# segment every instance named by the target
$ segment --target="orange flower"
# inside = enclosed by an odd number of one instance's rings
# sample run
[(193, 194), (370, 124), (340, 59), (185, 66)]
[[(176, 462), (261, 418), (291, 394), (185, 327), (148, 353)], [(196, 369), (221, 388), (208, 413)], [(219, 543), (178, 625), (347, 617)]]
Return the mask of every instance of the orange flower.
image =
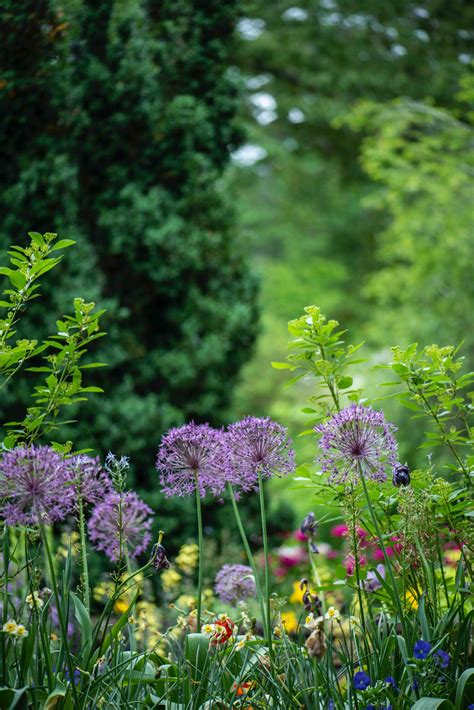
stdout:
[(255, 684), (253, 681), (249, 681), (240, 684), (234, 683), (233, 688), (232, 688), (236, 693), (237, 696), (241, 696), (247, 694), (249, 691)]

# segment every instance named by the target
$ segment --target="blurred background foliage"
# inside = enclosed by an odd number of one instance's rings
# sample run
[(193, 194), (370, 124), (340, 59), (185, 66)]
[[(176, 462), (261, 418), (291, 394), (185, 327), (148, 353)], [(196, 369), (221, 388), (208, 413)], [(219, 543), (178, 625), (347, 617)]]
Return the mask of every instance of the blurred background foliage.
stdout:
[[(94, 398), (77, 413), (79, 424), (63, 434), (77, 445), (131, 455), (137, 482), (161, 517), (160, 523), (179, 543), (188, 536), (186, 504), (161, 501), (153, 463), (160, 436), (168, 427), (192, 418), (219, 425), (243, 414), (270, 415), (288, 426), (295, 437), (305, 426), (304, 404), (312, 386), (305, 381), (283, 390), (284, 376), (270, 367), (270, 361), (286, 359), (286, 322), (312, 302), (350, 331), (352, 342), (366, 341), (365, 356), (374, 363), (389, 360), (389, 344), (464, 342), (464, 352), (472, 363), (473, 354), (472, 85), (473, 5), (467, 1), (411, 0), (305, 0), (297, 3), (262, 0), (0, 0), (0, 153), (0, 245), (3, 250), (30, 230), (53, 231), (77, 241), (28, 323), (41, 337), (78, 294), (109, 308), (103, 325), (109, 334), (93, 357), (109, 363), (94, 376), (107, 395)], [(292, 525), (292, 509), (306, 513), (308, 502), (295, 491), (274, 497), (272, 530), (276, 533)], [(21, 416), (32, 382), (27, 376), (1, 401), (7, 419)], [(415, 429), (402, 428), (403, 452), (413, 466), (422, 461)], [(314, 442), (308, 437), (296, 440), (299, 462), (314, 458)], [(357, 383), (375, 398), (377, 377), (359, 372)], [(220, 511), (206, 510), (208, 528), (226, 530)], [(391, 403), (388, 413), (400, 424), (400, 411)]]

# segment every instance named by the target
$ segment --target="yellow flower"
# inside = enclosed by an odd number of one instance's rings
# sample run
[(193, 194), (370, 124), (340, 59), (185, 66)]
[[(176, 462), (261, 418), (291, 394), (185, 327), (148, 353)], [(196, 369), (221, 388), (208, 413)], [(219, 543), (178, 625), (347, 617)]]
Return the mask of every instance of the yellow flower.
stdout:
[(44, 602), (39, 595), (39, 592), (35, 591), (29, 594), (28, 594), (25, 600), (28, 605), (31, 609), (35, 608), (40, 609), (44, 606)]
[(176, 600), (176, 604), (178, 608), (185, 609), (191, 609), (195, 608), (196, 604), (196, 599), (194, 596), (187, 594), (183, 594)]
[(300, 589), (300, 583), (298, 582), (294, 582), (293, 585), (293, 592), (288, 601), (292, 604), (298, 604), (302, 603), (304, 591)]
[(405, 594), (405, 602), (409, 608), (415, 611), (418, 609), (418, 601), (417, 597), (411, 590), (407, 590)]
[(192, 574), (198, 564), (199, 550), (198, 546), (195, 544), (186, 544), (181, 547), (177, 556), (175, 559), (175, 564), (186, 574)]
[(24, 638), (28, 636), (28, 631), (24, 625), (21, 624), (17, 626), (15, 635), (20, 638)]
[(17, 630), (18, 626), (14, 620), (9, 620), (5, 623), (4, 623), (2, 627), (2, 631), (9, 634), (10, 635), (16, 635)]
[(129, 605), (129, 604), (125, 599), (121, 598), (114, 603), (114, 607), (113, 608), (114, 612), (118, 614), (122, 614), (128, 609)]
[(163, 589), (166, 593), (170, 593), (175, 591), (181, 581), (182, 577), (180, 574), (173, 569), (162, 571), (161, 576), (161, 580)]
[(281, 620), (286, 632), (291, 633), (296, 631), (298, 627), (298, 620), (296, 614), (292, 611), (287, 612), (283, 612), (281, 615)]

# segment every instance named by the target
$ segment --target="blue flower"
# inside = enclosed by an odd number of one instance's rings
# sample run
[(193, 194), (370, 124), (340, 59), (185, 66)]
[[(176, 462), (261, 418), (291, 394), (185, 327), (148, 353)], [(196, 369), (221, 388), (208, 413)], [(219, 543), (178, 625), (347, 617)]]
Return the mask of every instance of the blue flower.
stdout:
[(449, 666), (450, 662), (450, 657), (448, 653), (440, 649), (434, 655), (435, 663), (442, 668), (445, 669)]
[(327, 710), (335, 710), (335, 704), (334, 700), (330, 699), (329, 698), (327, 706)]
[(390, 686), (394, 691), (398, 691), (398, 687), (394, 678), (392, 677), (394, 676), (389, 676), (384, 679), (384, 682)]
[(365, 672), (359, 671), (354, 675), (353, 682), (354, 688), (357, 690), (365, 690), (371, 683), (371, 678)]
[(365, 710), (376, 710), (376, 709), (375, 705), (371, 704), (370, 704), (365, 707)]
[(432, 648), (432, 644), (424, 640), (420, 640), (415, 643), (414, 647), (413, 652), (414, 657), (419, 660), (425, 660), (428, 656)]

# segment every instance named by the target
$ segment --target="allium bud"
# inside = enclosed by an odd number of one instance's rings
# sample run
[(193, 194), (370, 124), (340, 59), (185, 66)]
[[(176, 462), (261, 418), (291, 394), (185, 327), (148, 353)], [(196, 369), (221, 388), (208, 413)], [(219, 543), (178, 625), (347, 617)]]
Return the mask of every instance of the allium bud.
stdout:
[(406, 486), (410, 485), (410, 471), (409, 467), (405, 464), (397, 464), (393, 470), (393, 475), (392, 479), (393, 485), (397, 487)]
[(166, 551), (165, 547), (161, 544), (157, 543), (153, 548), (151, 556), (151, 560), (153, 565), (157, 571), (170, 569), (170, 563), (166, 556)]

